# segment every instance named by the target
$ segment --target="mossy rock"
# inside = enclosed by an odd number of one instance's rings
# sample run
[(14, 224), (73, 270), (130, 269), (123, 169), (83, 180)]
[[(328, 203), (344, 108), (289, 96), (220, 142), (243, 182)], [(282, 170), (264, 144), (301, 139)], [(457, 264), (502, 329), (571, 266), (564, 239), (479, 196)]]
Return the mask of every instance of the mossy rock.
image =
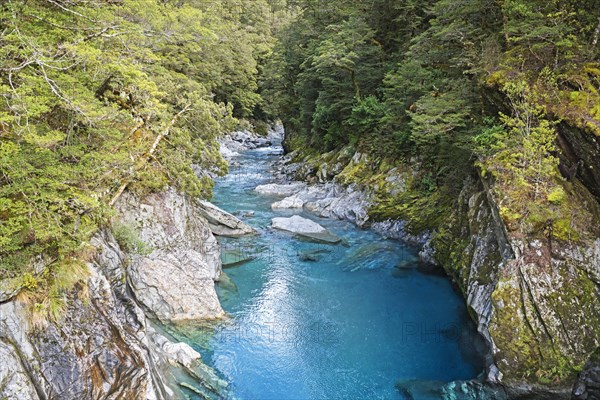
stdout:
[(598, 288), (585, 273), (569, 265), (563, 265), (558, 268), (542, 264), (529, 264), (521, 266), (512, 261), (492, 296), (494, 308), (490, 325), (490, 332), (499, 351), (496, 355), (496, 362), (508, 381), (519, 381), (534, 382), (545, 385), (559, 385), (571, 382), (587, 361), (588, 357), (600, 344), (600, 303), (598, 295)]

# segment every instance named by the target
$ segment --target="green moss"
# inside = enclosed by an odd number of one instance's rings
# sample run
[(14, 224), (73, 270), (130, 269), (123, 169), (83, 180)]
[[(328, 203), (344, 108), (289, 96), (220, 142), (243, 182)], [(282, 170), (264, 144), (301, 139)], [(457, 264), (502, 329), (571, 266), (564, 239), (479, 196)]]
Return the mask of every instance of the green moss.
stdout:
[(444, 194), (441, 190), (437, 190), (431, 193), (424, 193), (419, 190), (410, 187), (407, 191), (394, 196), (384, 193), (378, 193), (375, 204), (369, 209), (369, 213), (374, 220), (403, 220), (407, 221), (407, 228), (410, 233), (417, 234), (429, 230), (437, 229), (451, 213), (452, 199)]
[[(523, 285), (520, 278), (512, 274), (502, 279), (492, 296), (494, 309), (490, 332), (499, 350), (498, 359), (506, 380), (537, 382), (545, 385), (570, 383), (584, 365), (590, 353), (595, 350), (600, 339), (600, 312), (596, 285), (580, 270), (562, 267), (557, 277), (550, 272), (543, 272), (560, 285), (558, 290), (546, 294), (538, 293), (543, 304), (532, 305), (530, 295), (522, 292)], [(556, 319), (560, 320), (560, 326), (553, 326), (538, 320), (540, 317), (538, 313), (543, 313), (541, 318)], [(536, 322), (530, 321), (526, 318), (534, 318)]]
[(589, 362), (593, 365), (595, 365), (600, 364), (600, 347), (598, 347), (592, 354), (589, 359)]
[(499, 351), (497, 358), (502, 360), (499, 366), (506, 375), (506, 379), (520, 380), (521, 379), (535, 381), (534, 372), (539, 369), (540, 357), (536, 340), (523, 318), (520, 300), (522, 295), (519, 289), (508, 282), (501, 282), (492, 295), (494, 306), (493, 320), (490, 326), (490, 332)]
[(18, 285), (24, 289), (22, 290), (30, 290), (32, 291), (36, 289), (40, 283), (40, 279), (29, 272), (27, 272), (20, 276), (20, 285)]
[(562, 187), (558, 186), (549, 193), (547, 198), (550, 203), (555, 204), (561, 204), (566, 198), (566, 194)]
[(563, 218), (558, 220), (554, 221), (552, 228), (552, 233), (555, 238), (559, 240), (566, 241), (578, 241), (580, 238), (579, 234), (572, 228), (571, 220), (569, 219)]
[(362, 158), (357, 162), (350, 161), (338, 176), (339, 182), (343, 184), (351, 184), (353, 183), (366, 185), (368, 181), (374, 177), (374, 171), (371, 165), (370, 165)]

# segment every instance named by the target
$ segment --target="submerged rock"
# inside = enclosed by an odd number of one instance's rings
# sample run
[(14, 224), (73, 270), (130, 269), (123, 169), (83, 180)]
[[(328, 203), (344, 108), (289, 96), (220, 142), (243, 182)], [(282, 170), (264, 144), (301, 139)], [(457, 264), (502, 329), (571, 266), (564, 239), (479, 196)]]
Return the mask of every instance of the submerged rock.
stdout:
[(218, 282), (218, 285), (221, 290), (223, 290), (227, 291), (231, 293), (237, 293), (238, 291), (237, 285), (235, 283), (225, 272), (223, 272)]
[(243, 249), (236, 248), (234, 249), (226, 249), (222, 250), (221, 255), (222, 264), (223, 268), (229, 268), (240, 265), (255, 259), (257, 256), (257, 254), (247, 251)]
[(455, 381), (445, 384), (441, 389), (441, 399), (446, 400), (505, 400), (509, 398), (503, 386), (491, 383), (487, 383), (474, 380), (468, 381)]
[(190, 346), (188, 344), (180, 342), (178, 343), (174, 343), (161, 334), (151, 331), (152, 335), (152, 339), (155, 344), (165, 356), (170, 363), (174, 364), (178, 364), (186, 368), (190, 369), (201, 359), (201, 355)]
[(437, 381), (430, 381), (413, 379), (411, 380), (404, 380), (396, 382), (395, 388), (402, 394), (405, 399), (410, 400), (424, 398), (441, 398), (441, 389), (445, 382)]
[(310, 262), (314, 262), (319, 261), (322, 257), (324, 253), (327, 253), (331, 251), (330, 249), (322, 248), (318, 249), (313, 249), (301, 251), (300, 250), (297, 254), (300, 261)]
[(328, 230), (312, 220), (295, 215), (291, 217), (287, 218), (280, 217), (272, 219), (272, 226), (273, 228), (297, 234), (310, 239), (321, 242), (333, 243), (337, 243), (342, 240), (328, 231)]

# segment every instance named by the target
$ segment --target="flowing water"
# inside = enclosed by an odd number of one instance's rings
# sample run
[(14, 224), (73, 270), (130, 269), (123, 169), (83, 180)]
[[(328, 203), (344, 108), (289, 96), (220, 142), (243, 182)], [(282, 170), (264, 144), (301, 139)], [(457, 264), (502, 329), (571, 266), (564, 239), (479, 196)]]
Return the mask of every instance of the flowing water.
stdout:
[[(218, 327), (208, 335), (198, 335), (192, 344), (201, 352), (205, 363), (213, 367), (230, 385), (232, 397), (244, 399), (407, 399), (407, 392), (396, 388), (401, 381), (413, 388), (426, 387), (412, 392), (415, 399), (440, 398), (434, 394), (425, 394), (432, 383), (474, 378), (483, 371), (482, 360), (475, 350), (477, 338), (462, 299), (455, 291), (447, 278), (442, 275), (422, 272), (415, 249), (397, 241), (386, 240), (374, 232), (359, 229), (348, 222), (322, 219), (300, 211), (271, 211), (270, 206), (276, 198), (262, 196), (252, 191), (255, 187), (268, 181), (270, 164), (276, 159), (272, 148), (247, 151), (235, 160), (241, 164), (216, 184), (213, 202), (221, 208), (238, 215), (260, 231), (261, 235), (250, 238), (219, 240), (229, 257), (252, 260), (223, 269), (231, 280), (219, 288), (222, 305), (232, 318), (230, 322)], [(268, 228), (272, 217), (297, 214), (316, 221), (344, 240), (336, 245), (312, 243)]]

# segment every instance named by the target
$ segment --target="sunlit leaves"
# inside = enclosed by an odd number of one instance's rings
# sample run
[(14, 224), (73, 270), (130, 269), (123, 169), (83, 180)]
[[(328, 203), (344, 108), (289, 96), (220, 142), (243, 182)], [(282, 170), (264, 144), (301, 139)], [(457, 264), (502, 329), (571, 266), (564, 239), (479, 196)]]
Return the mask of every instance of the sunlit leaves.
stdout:
[[(226, 168), (215, 141), (218, 135), (234, 128), (233, 109), (240, 115), (250, 115), (261, 99), (257, 93), (258, 58), (267, 56), (273, 40), (266, 16), (269, 7), (266, 1), (247, 1), (252, 9), (243, 22), (233, 2), (225, 7), (205, 7), (207, 3), (200, 0), (188, 0), (176, 3), (144, 0), (60, 2), (14, 0), (0, 7), (0, 178), (0, 275), (16, 274), (30, 268), (32, 259), (40, 255), (55, 263), (67, 263), (106, 219), (108, 202), (123, 182), (131, 182), (130, 188), (144, 193), (161, 189), (169, 183), (194, 196), (209, 196), (213, 182), (205, 176), (197, 177), (190, 164), (197, 163), (199, 171), (222, 173)], [(148, 153), (159, 135), (166, 136), (151, 158)], [(174, 118), (185, 108), (182, 118)]]

